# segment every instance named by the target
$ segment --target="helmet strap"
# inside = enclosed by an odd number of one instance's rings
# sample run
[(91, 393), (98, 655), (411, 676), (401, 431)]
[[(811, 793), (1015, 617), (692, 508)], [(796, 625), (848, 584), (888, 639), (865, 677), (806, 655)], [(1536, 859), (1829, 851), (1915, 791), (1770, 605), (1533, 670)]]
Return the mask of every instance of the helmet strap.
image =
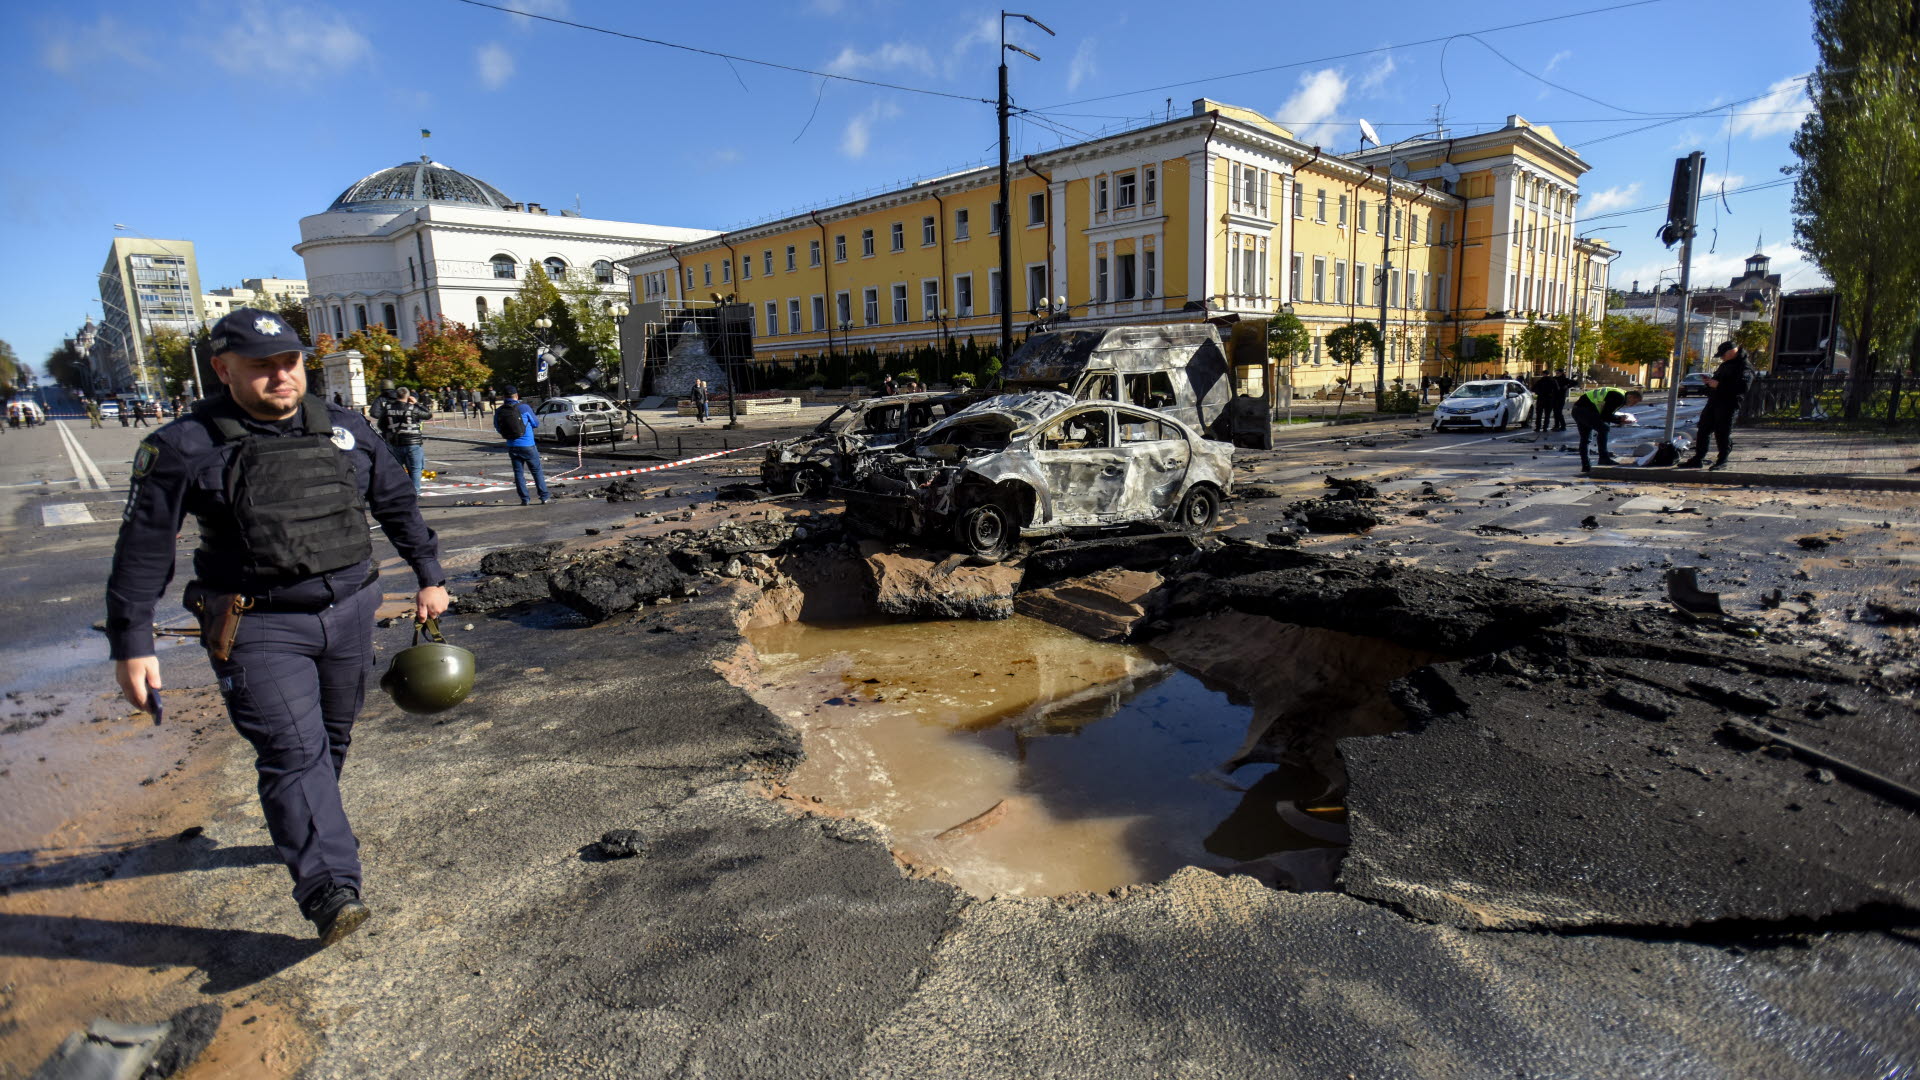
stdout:
[(430, 643), (445, 645), (446, 642), (439, 628), (439, 620), (436, 616), (425, 620), (416, 620), (414, 630), (413, 645), (418, 646), (423, 632)]

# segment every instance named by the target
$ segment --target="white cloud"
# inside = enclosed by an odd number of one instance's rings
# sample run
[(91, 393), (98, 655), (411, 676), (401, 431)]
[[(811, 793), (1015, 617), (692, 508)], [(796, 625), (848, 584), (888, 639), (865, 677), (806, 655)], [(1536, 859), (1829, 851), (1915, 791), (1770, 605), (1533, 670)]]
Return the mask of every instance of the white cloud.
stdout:
[(825, 68), (829, 73), (844, 75), (858, 75), (875, 72), (904, 69), (930, 74), (934, 66), (932, 58), (924, 47), (903, 42), (885, 43), (871, 52), (862, 52), (850, 46), (845, 47)]
[(488, 43), (477, 50), (476, 61), (482, 83), (488, 90), (499, 90), (514, 75), (515, 62), (511, 53), (498, 43)]
[(1730, 192), (1742, 186), (1746, 179), (1743, 175), (1706, 172), (1703, 176), (1701, 192), (1703, 200), (1725, 189)]
[(890, 102), (877, 101), (849, 121), (844, 130), (841, 146), (842, 150), (848, 157), (857, 158), (864, 157), (870, 147), (873, 127), (877, 121), (897, 117), (902, 111)]
[(1589, 216), (1630, 207), (1635, 203), (1642, 186), (1638, 181), (1624, 186), (1617, 186), (1593, 193), (1583, 200), (1582, 213)]
[(209, 18), (217, 17), (222, 28), (207, 41), (214, 62), (231, 73), (256, 81), (269, 78), (304, 83), (321, 76), (334, 77), (372, 57), (372, 43), (354, 27), (352, 20), (323, 5), (282, 0), (248, 0), (235, 5), (206, 10)]
[(145, 70), (157, 68), (140, 31), (125, 25), (108, 15), (102, 15), (91, 25), (67, 24), (48, 27), (42, 42), (41, 61), (45, 67), (62, 75), (83, 75), (106, 60)]
[(1097, 60), (1095, 55), (1096, 43), (1094, 38), (1084, 38), (1079, 44), (1069, 64), (1067, 86), (1068, 92), (1076, 92), (1086, 80), (1098, 74)]
[(1572, 50), (1561, 50), (1553, 55), (1546, 64), (1541, 73), (1544, 76), (1552, 73), (1559, 64), (1573, 55)]
[(1363, 92), (1374, 92), (1397, 70), (1397, 61), (1391, 53), (1384, 53), (1379, 56), (1374, 65), (1360, 80), (1359, 89)]
[(569, 0), (510, 0), (509, 6), (527, 14), (511, 14), (510, 20), (519, 31), (528, 31), (542, 24), (540, 20), (528, 17), (528, 15), (544, 15), (558, 18), (568, 16), (570, 12)]
[(1686, 129), (1675, 143), (1670, 147), (1670, 151), (1688, 151), (1699, 148), (1704, 145), (1704, 138), (1698, 131), (1691, 129)]
[(1326, 122), (1345, 101), (1349, 81), (1339, 69), (1327, 68), (1301, 75), (1296, 92), (1282, 104), (1275, 117), (1282, 126), (1291, 128), (1300, 140), (1309, 144), (1326, 145), (1337, 133), (1335, 126)]
[(1811, 103), (1807, 96), (1805, 75), (1779, 81), (1770, 85), (1768, 94), (1757, 101), (1736, 108), (1733, 113), (1732, 130), (1734, 134), (1742, 134), (1757, 138), (1796, 130), (1811, 111)]

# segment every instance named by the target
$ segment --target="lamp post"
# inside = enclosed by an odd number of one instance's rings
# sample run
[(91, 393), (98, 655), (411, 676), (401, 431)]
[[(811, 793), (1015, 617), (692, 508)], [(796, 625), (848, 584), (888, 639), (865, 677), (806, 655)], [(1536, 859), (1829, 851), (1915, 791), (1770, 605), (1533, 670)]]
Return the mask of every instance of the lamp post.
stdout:
[(948, 360), (948, 354), (950, 346), (950, 327), (951, 311), (945, 307), (940, 307), (935, 314), (935, 320), (940, 329), (941, 335), (940, 362), (942, 370), (935, 373), (937, 381), (943, 381), (938, 377), (943, 373)]
[(550, 343), (545, 332), (554, 326), (551, 318), (543, 314), (533, 320), (532, 325), (537, 346), (536, 357), (536, 382), (544, 383), (548, 381), (548, 366), (550, 355)]
[(1029, 15), (1001, 10), (1000, 15), (1000, 44), (998, 74), (998, 102), (997, 106), (999, 143), (998, 182), (999, 198), (999, 220), (992, 223), (998, 230), (999, 279), (996, 299), (1000, 316), (1000, 360), (1003, 365), (1010, 359), (1012, 346), (1011, 269), (1010, 243), (1009, 148), (1008, 125), (1010, 106), (1006, 53), (1011, 50), (1038, 62), (1039, 56), (1006, 41), (1006, 20), (1010, 17), (1020, 18), (1044, 31), (1050, 36), (1057, 36), (1050, 28)]
[(384, 343), (380, 346), (383, 362), (383, 380), (391, 381), (393, 376), (392, 365), (392, 347), (390, 343)]
[(624, 397), (628, 389), (624, 382), (624, 341), (622, 333), (624, 322), (630, 313), (630, 307), (624, 302), (617, 302), (607, 309), (607, 313), (615, 323), (616, 331), (616, 347), (622, 357), (621, 391)]

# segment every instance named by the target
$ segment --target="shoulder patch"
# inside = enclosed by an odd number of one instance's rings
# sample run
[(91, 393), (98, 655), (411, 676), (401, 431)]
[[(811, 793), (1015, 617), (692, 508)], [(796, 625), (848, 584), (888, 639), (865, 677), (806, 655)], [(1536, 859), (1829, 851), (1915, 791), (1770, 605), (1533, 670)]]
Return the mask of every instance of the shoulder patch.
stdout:
[(341, 426), (334, 426), (331, 433), (331, 441), (342, 451), (350, 451), (354, 449), (355, 443), (355, 438), (350, 430)]
[(139, 445), (133, 459), (131, 475), (136, 479), (143, 478), (149, 474), (157, 461), (160, 453), (159, 446), (150, 440), (144, 440)]

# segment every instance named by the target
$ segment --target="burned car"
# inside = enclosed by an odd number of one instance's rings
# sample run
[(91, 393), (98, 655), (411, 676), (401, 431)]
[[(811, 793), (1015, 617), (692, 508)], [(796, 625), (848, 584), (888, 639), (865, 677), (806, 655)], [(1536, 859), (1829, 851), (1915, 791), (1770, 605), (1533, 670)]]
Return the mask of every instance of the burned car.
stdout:
[(823, 420), (810, 434), (774, 443), (766, 451), (761, 470), (763, 483), (777, 493), (813, 496), (824, 494), (832, 485), (845, 482), (852, 476), (853, 463), (860, 455), (877, 448), (893, 446), (935, 421), (952, 415), (984, 396), (980, 391), (948, 393), (923, 393), (883, 396), (848, 403)]
[(1062, 392), (1038, 391), (991, 397), (934, 424), (897, 447), (867, 455), (857, 466), (855, 482), (836, 491), (846, 498), (849, 521), (865, 532), (916, 536), (988, 559), (1008, 555), (1018, 539), (1118, 528), (1156, 522), (1199, 531), (1212, 525), (1232, 481), (1232, 448), (1163, 413), (1112, 400), (1079, 400)]
[(1243, 446), (1271, 448), (1271, 425), (1264, 402), (1237, 392), (1233, 370), (1217, 328), (1209, 323), (1142, 325), (1048, 331), (1031, 336), (1015, 353), (1001, 374), (1007, 392), (1055, 390), (1083, 400), (1117, 401), (1171, 415), (1208, 438)]

